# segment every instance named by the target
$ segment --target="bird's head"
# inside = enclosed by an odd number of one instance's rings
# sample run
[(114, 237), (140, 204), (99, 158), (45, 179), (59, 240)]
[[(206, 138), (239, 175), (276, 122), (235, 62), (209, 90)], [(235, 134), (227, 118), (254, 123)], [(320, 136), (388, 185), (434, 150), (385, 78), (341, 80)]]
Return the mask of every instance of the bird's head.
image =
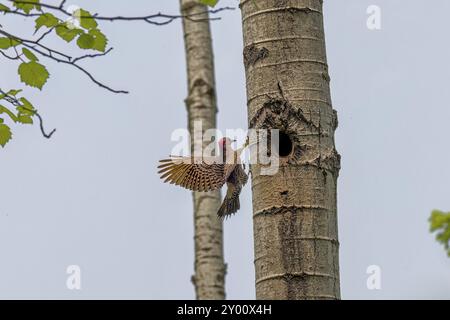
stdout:
[(225, 137), (219, 140), (219, 146), (221, 150), (229, 149), (230, 148), (232, 143), (237, 141), (235, 140), (233, 140), (227, 137)]

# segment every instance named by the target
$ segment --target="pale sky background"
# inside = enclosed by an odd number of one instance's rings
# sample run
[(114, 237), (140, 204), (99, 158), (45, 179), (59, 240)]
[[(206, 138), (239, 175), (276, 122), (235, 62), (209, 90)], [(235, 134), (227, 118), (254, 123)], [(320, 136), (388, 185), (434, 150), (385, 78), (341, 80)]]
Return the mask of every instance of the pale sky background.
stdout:
[[(114, 95), (99, 88), (73, 68), (48, 62), (51, 78), (43, 92), (32, 89), (25, 91), (43, 114), (47, 128), (56, 127), (58, 131), (51, 140), (43, 139), (37, 127), (12, 126), (15, 139), (0, 152), (0, 298), (83, 298), (194, 299), (194, 291), (189, 279), (193, 273), (193, 224), (190, 192), (161, 183), (156, 173), (157, 160), (168, 155), (173, 145), (169, 137), (173, 130), (187, 126), (184, 99), (186, 95), (185, 59), (181, 23), (177, 21), (168, 26), (156, 27), (140, 23), (103, 23), (102, 27), (115, 49), (109, 56), (84, 64), (100, 79), (115, 87), (132, 91), (130, 95)], [(337, 147), (342, 156), (342, 167), (338, 188), (341, 285), (343, 299), (450, 298), (450, 261), (443, 248), (428, 231), (428, 216), (433, 208), (450, 210), (449, 183), (450, 179), (449, 104), (450, 45), (448, 41), (450, 1), (444, 0), (428, 1), (424, 0), (324, 0), (327, 48), (334, 108), (338, 110), (340, 123), (336, 136)], [(220, 13), (223, 19), (213, 24), (220, 129), (246, 127), (246, 107), (240, 11)], [(243, 191), (241, 212), (225, 223), (225, 258), (228, 265), (226, 286), (228, 299), (255, 299), (250, 186)], [(105, 15), (139, 15), (156, 11), (178, 14), (178, 0), (91, 1), (77, 0), (68, 2)], [(0, 57), (0, 88), (18, 87), (17, 65)], [(382, 30), (372, 32), (366, 28), (366, 9), (373, 3), (382, 8)], [(66, 267), (79, 264), (82, 272), (82, 291), (71, 291), (66, 288)], [(0, 16), (0, 24), (29, 37), (32, 27), (24, 19)], [(378, 264), (382, 272), (382, 290), (368, 290), (366, 268)], [(238, 6), (237, 0), (221, 0), (222, 5)], [(62, 48), (66, 45), (57, 39), (48, 44)]]

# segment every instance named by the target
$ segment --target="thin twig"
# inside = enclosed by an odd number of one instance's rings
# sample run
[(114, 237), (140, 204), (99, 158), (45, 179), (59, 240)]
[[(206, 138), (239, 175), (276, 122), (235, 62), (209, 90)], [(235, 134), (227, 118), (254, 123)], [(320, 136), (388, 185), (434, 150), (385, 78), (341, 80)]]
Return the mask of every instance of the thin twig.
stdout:
[(81, 60), (88, 58), (94, 58), (104, 56), (110, 53), (113, 49), (112, 47), (102, 53), (94, 54), (89, 54), (72, 59), (72, 63), (74, 63)]
[(40, 114), (36, 111), (34, 111), (34, 114), (38, 117), (40, 124), (40, 129), (42, 134), (45, 138), (50, 139), (55, 132), (56, 132), (56, 128), (54, 129), (48, 134), (45, 131), (43, 123), (43, 120)]
[[(94, 19), (100, 21), (108, 21), (112, 22), (117, 21), (140, 21), (159, 26), (167, 25), (175, 20), (185, 18), (194, 21), (205, 21), (205, 19), (201, 19), (195, 20), (195, 16), (203, 15), (207, 13), (212, 14), (216, 14), (228, 10), (234, 10), (234, 7), (222, 7), (222, 8), (206, 10), (205, 11), (188, 15), (172, 15), (159, 12), (155, 14), (140, 16), (102, 16), (96, 13), (91, 16), (81, 16), (78, 18), (87, 19)], [(28, 1), (14, 0), (7, 0), (10, 2), (20, 4), (26, 4), (39, 5), (40, 7), (59, 12), (72, 18), (73, 14), (64, 9), (65, 1), (62, 1), (60, 5), (53, 5)], [(34, 17), (42, 15), (44, 12), (40, 13), (25, 13), (18, 10), (5, 11), (5, 14), (14, 14), (29, 17)], [(220, 20), (220, 17), (212, 17), (208, 20)], [(161, 19), (165, 19), (165, 21), (157, 21)]]

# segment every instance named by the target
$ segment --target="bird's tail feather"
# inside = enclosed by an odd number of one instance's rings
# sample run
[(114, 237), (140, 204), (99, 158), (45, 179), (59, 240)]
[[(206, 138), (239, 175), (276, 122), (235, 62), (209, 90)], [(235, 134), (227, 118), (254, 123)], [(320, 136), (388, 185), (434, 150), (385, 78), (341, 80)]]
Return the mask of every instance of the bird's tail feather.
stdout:
[(239, 198), (238, 196), (232, 197), (231, 198), (226, 196), (224, 199), (222, 204), (217, 213), (218, 217), (222, 219), (226, 218), (226, 217), (235, 213), (240, 209), (240, 203)]

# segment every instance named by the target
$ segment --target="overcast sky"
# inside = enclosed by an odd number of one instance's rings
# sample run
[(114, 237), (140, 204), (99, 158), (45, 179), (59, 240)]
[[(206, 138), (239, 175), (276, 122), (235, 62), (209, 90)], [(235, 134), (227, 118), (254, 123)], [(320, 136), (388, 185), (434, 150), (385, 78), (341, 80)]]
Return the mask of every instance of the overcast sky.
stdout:
[[(170, 140), (171, 131), (186, 126), (186, 112), (183, 100), (187, 95), (182, 24), (178, 21), (163, 28), (138, 23), (105, 23), (101, 25), (115, 50), (109, 56), (84, 63), (98, 78), (117, 88), (131, 90), (130, 95), (114, 95), (99, 88), (73, 68), (48, 62), (51, 77), (43, 92), (27, 88), (26, 93), (39, 109), (48, 128), (57, 127), (57, 132), (51, 140), (44, 140), (36, 126), (13, 126), (14, 140), (0, 151), (0, 298), (98, 298), (193, 299), (195, 294), (189, 279), (193, 273), (193, 229), (191, 195), (188, 191), (161, 183), (156, 173), (157, 161), (169, 154), (173, 144)], [(340, 124), (336, 136), (337, 147), (342, 156), (342, 167), (338, 187), (341, 285), (343, 299), (450, 298), (450, 259), (428, 231), (428, 216), (433, 208), (450, 210), (449, 183), (450, 179), (449, 104), (450, 45), (448, 40), (450, 1), (434, 0), (432, 11), (427, 0), (324, 0), (327, 48), (334, 108), (338, 110)], [(220, 13), (223, 19), (213, 24), (220, 129), (247, 127), (240, 11)], [(254, 299), (253, 247), (250, 185), (243, 191), (241, 212), (225, 223), (225, 259), (228, 265), (226, 284), (229, 299)], [(106, 15), (136, 15), (155, 12), (178, 13), (178, 0), (89, 1), (77, 0), (69, 2)], [(20, 87), (14, 63), (1, 58), (0, 87), (4, 89)], [(25, 19), (0, 16), (0, 24), (23, 35), (30, 35), (32, 26)], [(381, 8), (382, 30), (368, 30), (366, 8), (373, 3)], [(70, 265), (80, 265), (82, 290), (68, 290), (66, 268)], [(368, 290), (366, 269), (370, 264), (381, 267), (381, 290)], [(221, 0), (222, 5), (238, 6), (237, 0)], [(50, 45), (64, 47), (64, 43), (55, 39)]]

